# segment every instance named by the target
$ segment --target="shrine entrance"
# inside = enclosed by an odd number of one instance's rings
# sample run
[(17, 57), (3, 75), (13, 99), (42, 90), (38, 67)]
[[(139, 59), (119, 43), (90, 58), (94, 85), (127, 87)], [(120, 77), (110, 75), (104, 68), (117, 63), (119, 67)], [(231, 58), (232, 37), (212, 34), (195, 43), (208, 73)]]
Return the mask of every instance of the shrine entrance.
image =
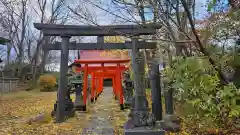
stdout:
[[(148, 104), (146, 98), (146, 90), (144, 82), (144, 78), (145, 72), (144, 64), (145, 64), (142, 52), (140, 52), (140, 49), (155, 49), (157, 42), (152, 42), (140, 41), (142, 35), (154, 35), (157, 29), (160, 29), (162, 26), (158, 24), (136, 25), (116, 25), (100, 26), (66, 25), (46, 24), (34, 23), (34, 27), (41, 31), (44, 36), (59, 36), (62, 38), (62, 42), (57, 42), (53, 44), (46, 44), (43, 46), (43, 50), (61, 50), (60, 75), (58, 94), (56, 108), (56, 122), (60, 123), (64, 121), (68, 115), (69, 109), (72, 110), (72, 102), (67, 95), (67, 72), (68, 66), (69, 50), (96, 50), (100, 49), (104, 50), (119, 49), (131, 49), (132, 51), (131, 57), (132, 63), (133, 76), (134, 84), (134, 95), (132, 108), (131, 112), (132, 116), (127, 123), (131, 124), (131, 129), (125, 128), (125, 134), (146, 134), (146, 133), (162, 135), (165, 132), (162, 130), (155, 130), (150, 127), (157, 121), (162, 120), (162, 113), (161, 92), (160, 85), (157, 81), (156, 77), (159, 78), (160, 74), (154, 73), (156, 75), (152, 77), (153, 84), (152, 89), (155, 93), (154, 94), (155, 99), (153, 99), (153, 106), (158, 106), (154, 113), (154, 115), (159, 116), (154, 119), (153, 115), (149, 110)], [(97, 43), (82, 43), (70, 42), (70, 38), (73, 36), (97, 36)], [(124, 36), (131, 40), (130, 42), (120, 43), (104, 43), (104, 36)], [(138, 127), (142, 127), (147, 130), (138, 129)], [(83, 70), (88, 70), (88, 67)]]
[(105, 78), (104, 81), (104, 86), (112, 86), (113, 84), (113, 80), (110, 78)]
[[(83, 64), (84, 66), (79, 67), (81, 68), (76, 67), (76, 72), (83, 71), (84, 73), (84, 78), (83, 97), (83, 105), (79, 105), (84, 111), (86, 110), (87, 100), (87, 95), (88, 77), (89, 73), (91, 76), (91, 102), (94, 102), (102, 92), (104, 87), (103, 82), (104, 78), (111, 78), (113, 81), (113, 93), (116, 98), (119, 99), (120, 106), (121, 110), (124, 110), (123, 87), (122, 89), (122, 75), (124, 70), (128, 69), (128, 68), (120, 64), (130, 62), (129, 58), (126, 60), (75, 60), (74, 63), (77, 64)], [(117, 64), (114, 66), (104, 66), (107, 64)], [(91, 64), (100, 64), (100, 66), (91, 66)]]

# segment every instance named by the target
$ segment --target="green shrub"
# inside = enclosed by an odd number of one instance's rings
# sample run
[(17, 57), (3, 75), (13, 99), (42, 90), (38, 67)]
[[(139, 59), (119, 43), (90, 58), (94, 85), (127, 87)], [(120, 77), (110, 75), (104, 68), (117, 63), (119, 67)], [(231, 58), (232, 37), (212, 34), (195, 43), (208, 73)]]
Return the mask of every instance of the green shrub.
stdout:
[[(240, 116), (240, 107), (236, 105), (236, 100), (239, 99), (240, 94), (240, 90), (235, 87), (232, 83), (224, 86), (219, 86), (220, 82), (217, 73), (204, 57), (192, 57), (184, 59), (179, 57), (174, 63), (171, 68), (169, 67), (166, 68), (163, 73), (165, 83), (170, 84), (166, 89), (173, 88), (174, 90), (174, 98), (178, 104), (184, 105), (186, 113), (190, 119), (197, 119), (203, 122), (205, 120), (210, 121), (218, 126), (227, 126), (228, 123), (232, 123), (233, 119)], [(188, 109), (191, 108), (191, 110)]]

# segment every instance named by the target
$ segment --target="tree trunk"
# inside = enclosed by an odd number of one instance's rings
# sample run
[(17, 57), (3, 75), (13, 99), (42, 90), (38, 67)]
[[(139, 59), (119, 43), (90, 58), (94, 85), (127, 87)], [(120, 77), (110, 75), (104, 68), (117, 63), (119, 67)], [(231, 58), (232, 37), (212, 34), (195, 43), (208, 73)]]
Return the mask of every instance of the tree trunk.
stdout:
[(44, 39), (40, 39), (42, 40), (38, 41), (36, 51), (34, 55), (32, 63), (33, 63), (32, 68), (32, 73), (33, 77), (31, 77), (35, 80), (36, 80), (37, 66), (39, 59), (39, 55), (41, 47), (42, 41)]
[[(41, 60), (40, 68), (40, 72), (42, 75), (45, 71), (45, 65), (46, 65), (49, 53), (49, 50), (44, 50), (43, 48), (42, 62)], [(50, 38), (51, 37), (44, 37), (44, 42), (43, 46), (49, 44)]]
[(44, 50), (42, 58), (42, 61), (40, 65), (40, 72), (42, 75), (45, 71), (45, 67), (48, 59), (49, 51), (48, 50)]
[(22, 3), (22, 18), (21, 29), (22, 27), (21, 35), (21, 39), (19, 45), (19, 62), (20, 64), (23, 63), (24, 57), (24, 48), (23, 44), (24, 45), (23, 43), (25, 38), (26, 28), (26, 5), (27, 1), (22, 0), (21, 5)]
[(10, 63), (10, 59), (11, 51), (11, 47), (8, 43), (7, 48), (7, 65), (11, 64)]

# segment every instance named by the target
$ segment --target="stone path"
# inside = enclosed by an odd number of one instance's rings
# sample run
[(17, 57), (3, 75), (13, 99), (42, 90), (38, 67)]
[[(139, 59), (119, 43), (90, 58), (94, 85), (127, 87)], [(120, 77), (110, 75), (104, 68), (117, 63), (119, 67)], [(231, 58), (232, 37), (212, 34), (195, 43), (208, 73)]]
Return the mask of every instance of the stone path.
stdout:
[[(122, 111), (121, 112), (120, 107), (118, 101), (114, 100), (112, 92), (112, 87), (105, 87), (104, 90), (95, 103), (91, 104), (88, 105), (87, 108), (90, 114), (89, 119), (85, 124), (82, 135), (83, 134), (95, 134), (112, 135), (116, 134), (116, 128), (123, 128), (118, 126), (120, 125), (118, 124), (122, 125), (127, 119), (128, 110)], [(84, 115), (79, 113), (78, 115)]]

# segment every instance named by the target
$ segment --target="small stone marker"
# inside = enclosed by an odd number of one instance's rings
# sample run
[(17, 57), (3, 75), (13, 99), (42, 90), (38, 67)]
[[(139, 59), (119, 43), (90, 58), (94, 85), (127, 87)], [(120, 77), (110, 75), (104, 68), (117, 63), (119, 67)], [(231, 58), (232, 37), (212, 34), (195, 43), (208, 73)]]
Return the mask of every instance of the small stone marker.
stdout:
[(45, 114), (41, 113), (42, 114), (39, 114), (30, 118), (25, 122), (30, 125), (34, 122), (41, 122), (46, 120)]

